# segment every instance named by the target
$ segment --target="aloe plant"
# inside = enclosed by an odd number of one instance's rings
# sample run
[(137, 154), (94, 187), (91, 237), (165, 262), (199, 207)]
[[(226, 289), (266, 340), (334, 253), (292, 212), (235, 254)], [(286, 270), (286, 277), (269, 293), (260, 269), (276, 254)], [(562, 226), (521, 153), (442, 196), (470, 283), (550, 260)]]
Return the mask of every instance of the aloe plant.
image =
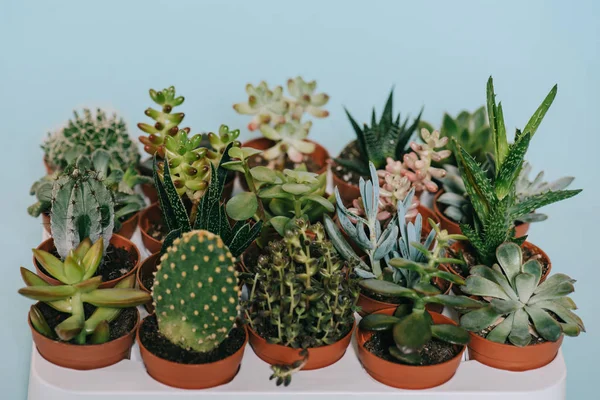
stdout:
[(492, 265), (495, 261), (495, 252), (499, 245), (507, 241), (522, 243), (527, 237), (514, 238), (514, 222), (535, 210), (552, 203), (572, 197), (580, 192), (580, 190), (563, 190), (546, 192), (535, 195), (523, 201), (518, 201), (516, 194), (516, 183), (522, 168), (524, 158), (530, 142), (556, 95), (556, 85), (550, 92), (522, 131), (517, 130), (514, 144), (509, 145), (508, 142), (501, 104), (496, 104), (492, 78), (490, 77), (487, 87), (488, 112), (494, 145), (494, 155), (495, 165), (493, 176), (489, 177), (476, 160), (455, 139), (456, 155), (461, 175), (473, 209), (473, 221), (460, 224), (461, 229), (474, 249), (479, 262)]
[(576, 309), (575, 303), (567, 295), (574, 291), (574, 280), (564, 274), (556, 274), (541, 282), (542, 266), (536, 258), (523, 262), (523, 255), (520, 246), (509, 242), (499, 246), (496, 251), (496, 258), (499, 262), (491, 267), (480, 265), (471, 268), (471, 273), (461, 290), (465, 293), (482, 297), (485, 304), (484, 308), (467, 312), (460, 319), (461, 326), (471, 331), (477, 332), (489, 330), (485, 337), (489, 340), (503, 344), (507, 342), (520, 347), (526, 346), (531, 343), (532, 335), (548, 341), (557, 341), (562, 335), (577, 336), (585, 329), (583, 322), (572, 310)]
[[(31, 271), (21, 267), (21, 276), (27, 286), (19, 290), (20, 294), (31, 299), (42, 302), (62, 313), (71, 315), (51, 330), (41, 311), (35, 305), (31, 307), (29, 315), (33, 327), (41, 334), (49, 338), (65, 341), (73, 340), (78, 344), (85, 344), (88, 340), (95, 345), (109, 340), (110, 334), (108, 324), (117, 317), (123, 308), (134, 307), (148, 302), (151, 298), (147, 293), (133, 288), (136, 279), (132, 276), (124, 279), (111, 289), (99, 289), (103, 277), (94, 275), (102, 260), (104, 244), (101, 237), (93, 245), (90, 239), (86, 238), (74, 249), (70, 251), (64, 262), (44, 250), (33, 249), (34, 257), (52, 277), (60, 281), (60, 285), (52, 286)], [(91, 316), (86, 319), (84, 313), (84, 302), (97, 307)]]

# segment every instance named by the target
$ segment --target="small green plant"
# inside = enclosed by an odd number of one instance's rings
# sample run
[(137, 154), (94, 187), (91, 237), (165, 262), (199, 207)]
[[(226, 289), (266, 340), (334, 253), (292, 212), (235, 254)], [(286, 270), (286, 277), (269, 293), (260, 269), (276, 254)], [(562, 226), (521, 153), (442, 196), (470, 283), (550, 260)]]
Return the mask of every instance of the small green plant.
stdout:
[(91, 155), (95, 150), (100, 149), (106, 150), (115, 164), (123, 166), (137, 165), (140, 156), (136, 146), (130, 139), (125, 122), (114, 113), (109, 119), (103, 110), (97, 109), (95, 115), (88, 109), (83, 109), (83, 117), (78, 111), (74, 111), (74, 119), (68, 121), (64, 127), (50, 134), (42, 146), (45, 153), (45, 159), (51, 168), (61, 170), (65, 168), (76, 160), (81, 155)]
[(482, 296), (486, 307), (465, 313), (460, 320), (461, 326), (473, 332), (487, 331), (484, 336), (489, 340), (503, 344), (507, 342), (516, 346), (523, 347), (531, 343), (532, 338), (540, 338), (549, 341), (557, 341), (563, 333), (569, 336), (578, 336), (585, 328), (583, 322), (572, 310), (576, 309), (575, 303), (567, 295), (574, 291), (574, 280), (563, 274), (556, 274), (541, 282), (542, 266), (537, 259), (531, 259), (523, 263), (522, 249), (517, 244), (508, 242), (499, 246), (496, 252), (498, 263), (491, 267), (480, 265), (471, 268), (471, 273), (461, 290), (469, 295)]
[[(255, 271), (245, 279), (249, 289), (249, 298), (244, 304), (245, 314), (252, 329), (269, 342), (300, 349), (312, 348), (334, 343), (343, 338), (353, 327), (355, 306), (358, 296), (356, 281), (352, 278), (353, 264), (345, 262), (339, 257), (332, 244), (326, 239), (323, 227), (320, 223), (310, 225), (302, 219), (297, 219), (295, 228), (287, 231), (281, 240), (271, 242), (260, 257)], [(272, 379), (276, 379), (277, 385), (290, 383), (292, 373), (302, 368), (307, 360), (307, 353), (301, 353), (302, 360), (290, 365), (274, 365)]]
[(455, 140), (456, 156), (463, 181), (473, 209), (473, 222), (462, 223), (459, 228), (468, 239), (475, 252), (478, 262), (490, 265), (495, 262), (496, 250), (500, 244), (508, 241), (523, 242), (527, 237), (514, 238), (514, 222), (526, 215), (543, 206), (572, 197), (580, 192), (580, 190), (568, 190), (550, 191), (534, 195), (519, 202), (516, 193), (516, 183), (522, 168), (524, 158), (532, 136), (534, 135), (556, 94), (556, 85), (551, 91), (522, 131), (517, 130), (514, 144), (508, 144), (501, 103), (496, 105), (492, 78), (490, 77), (487, 87), (488, 111), (494, 144), (494, 154), (495, 166), (491, 178), (472, 156)]
[(429, 221), (437, 233), (438, 244), (432, 251), (418, 241), (409, 244), (422, 255), (423, 262), (418, 262), (411, 259), (416, 257), (391, 259), (388, 264), (393, 268), (399, 269), (404, 276), (415, 275), (414, 279), (409, 279), (407, 287), (389, 281), (376, 279), (366, 279), (358, 282), (361, 289), (388, 297), (405, 299), (408, 301), (398, 306), (393, 316), (378, 314), (371, 314), (362, 319), (359, 328), (371, 331), (391, 331), (396, 345), (389, 348), (389, 353), (403, 363), (417, 365), (422, 363), (420, 351), (433, 338), (452, 344), (465, 346), (470, 341), (467, 330), (458, 326), (447, 324), (434, 325), (433, 321), (425, 306), (431, 303), (463, 309), (476, 309), (482, 306), (480, 302), (464, 296), (445, 295), (430, 282), (435, 278), (442, 279), (457, 284), (464, 284), (462, 278), (438, 268), (440, 264), (459, 262), (461, 261), (442, 257), (451, 239), (461, 239), (460, 235), (448, 235), (446, 231), (440, 231), (434, 223)]
[(157, 269), (152, 293), (160, 333), (173, 343), (185, 349), (203, 352), (208, 352), (219, 346), (233, 328), (239, 309), (238, 278), (234, 268), (235, 258), (219, 236), (204, 230), (195, 230), (184, 234), (173, 242), (161, 258), (161, 262)]
[(408, 126), (409, 117), (402, 122), (399, 113), (394, 120), (393, 111), (393, 88), (389, 95), (379, 122), (376, 118), (375, 110), (373, 108), (371, 125), (364, 124), (362, 129), (346, 109), (346, 113), (357, 137), (356, 142), (360, 157), (356, 159), (346, 159), (334, 158), (336, 163), (362, 176), (369, 176), (369, 162), (373, 163), (377, 169), (383, 168), (388, 158), (395, 160), (402, 160), (404, 155), (408, 150), (408, 146), (415, 133), (420, 121), (422, 110), (414, 121)]
[[(41, 334), (49, 338), (64, 341), (73, 341), (77, 344), (101, 344), (110, 339), (109, 323), (115, 319), (123, 309), (143, 304), (150, 300), (150, 296), (144, 292), (133, 288), (136, 279), (132, 276), (124, 279), (111, 289), (99, 289), (103, 277), (94, 275), (102, 259), (104, 246), (102, 237), (93, 244), (87, 237), (75, 249), (71, 250), (63, 262), (44, 250), (33, 249), (36, 260), (55, 278), (60, 281), (60, 285), (52, 286), (30, 271), (21, 266), (21, 276), (27, 286), (19, 290), (20, 295), (45, 303), (60, 312), (71, 315), (52, 330), (37, 306), (33, 305), (30, 310), (29, 317), (34, 328)], [(97, 307), (91, 316), (86, 320), (84, 312), (84, 302)]]
[[(493, 152), (493, 140), (491, 136), (491, 131), (487, 121), (487, 117), (485, 107), (483, 106), (471, 113), (465, 110), (461, 111), (455, 118), (446, 113), (444, 114), (441, 125), (440, 130), (441, 137), (446, 137), (451, 140), (454, 139), (470, 154), (480, 163), (486, 162), (486, 155)], [(433, 125), (421, 120), (420, 127), (433, 131)], [(456, 166), (457, 162), (452, 154), (444, 162)], [(451, 150), (447, 145), (446, 149)]]
[[(184, 102), (184, 96), (176, 96), (174, 85), (160, 91), (150, 89), (149, 92), (151, 98), (162, 110), (156, 110), (150, 107), (145, 111), (145, 115), (156, 121), (154, 125), (143, 123), (138, 123), (137, 127), (149, 136), (139, 136), (139, 140), (144, 146), (144, 150), (152, 156), (156, 154), (163, 159), (165, 155), (165, 142), (167, 137), (176, 135), (181, 129), (177, 126), (184, 120), (185, 113), (173, 113), (173, 109)], [(189, 134), (190, 128), (183, 128)]]

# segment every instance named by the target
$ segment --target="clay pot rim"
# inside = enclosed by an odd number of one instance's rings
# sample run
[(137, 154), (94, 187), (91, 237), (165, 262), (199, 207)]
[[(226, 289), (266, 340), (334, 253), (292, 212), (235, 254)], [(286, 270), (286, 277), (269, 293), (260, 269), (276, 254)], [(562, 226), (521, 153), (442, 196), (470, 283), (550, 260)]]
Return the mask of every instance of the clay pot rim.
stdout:
[[(266, 339), (261, 336), (248, 325), (246, 327), (249, 334), (254, 337), (262, 344), (269, 347), (278, 349), (303, 350), (299, 348), (295, 349), (284, 345), (268, 343)], [(357, 318), (353, 317), (353, 323), (352, 327), (348, 333), (344, 336), (335, 342), (324, 346), (314, 347), (307, 348), (307, 350), (317, 350), (330, 348), (336, 345), (340, 342), (352, 335), (357, 325), (356, 319)]]
[[(100, 288), (105, 288), (112, 287), (122, 280), (136, 273), (141, 263), (141, 254), (135, 243), (125, 237), (115, 233), (113, 233), (110, 243), (117, 247), (113, 242), (113, 240), (129, 242), (130, 248), (135, 249), (136, 261), (133, 267), (125, 274), (117, 278), (107, 281), (103, 281), (100, 286)], [(63, 284), (60, 281), (47, 274), (38, 267), (38, 262), (33, 255), (33, 264), (36, 270), (36, 273), (45, 281), (54, 286)], [(42, 248), (47, 242), (52, 241), (53, 243), (53, 237), (50, 237), (38, 245), (37, 249)]]
[(448, 225), (452, 225), (456, 226), (457, 229), (460, 229), (459, 223), (458, 223), (454, 221), (449, 218), (443, 213), (438, 205), (438, 201), (442, 194), (445, 193), (444, 189), (439, 189), (435, 196), (434, 195), (433, 204), (433, 209), (434, 213), (439, 220), (444, 223)]
[[(424, 371), (453, 363), (458, 359), (461, 359), (468, 345), (463, 345), (461, 351), (456, 355), (450, 359), (443, 362), (431, 365), (420, 366), (396, 363), (383, 359), (372, 353), (363, 346), (372, 335), (372, 332), (363, 330), (359, 327), (356, 335), (358, 347), (371, 356), (376, 357), (378, 361), (383, 363), (388, 368), (395, 368), (399, 366), (403, 368), (420, 369), (418, 370)], [(383, 314), (392, 315), (396, 307), (379, 310), (371, 314)], [(453, 325), (458, 326), (456, 322), (445, 316), (439, 313), (429, 311), (425, 311), (431, 314), (435, 314), (441, 317)]]
[(208, 366), (213, 366), (216, 368), (225, 364), (227, 360), (244, 352), (249, 339), (248, 329), (244, 325), (241, 327), (244, 331), (245, 335), (245, 339), (243, 343), (237, 351), (223, 359), (209, 363), (195, 364), (187, 364), (171, 361), (158, 356), (153, 353), (147, 348), (143, 344), (140, 337), (140, 330), (146, 319), (155, 315), (154, 313), (148, 315), (138, 324), (135, 336), (138, 344), (146, 353), (152, 360), (154, 362), (158, 361), (165, 364), (170, 367), (176, 367), (197, 368), (205, 368)]
[[(325, 161), (318, 171), (309, 171), (311, 172), (319, 174), (326, 172), (329, 166), (328, 160), (332, 159), (328, 151), (324, 146), (317, 142), (313, 140), (309, 139), (303, 139), (306, 141), (310, 142), (314, 144), (318, 147), (320, 147), (325, 155)], [(262, 137), (258, 137), (247, 141), (242, 143), (241, 147), (251, 147), (261, 149), (251, 145), (254, 144), (259, 143), (264, 141), (275, 142), (263, 136)], [(316, 147), (315, 150), (316, 152)]]
[[(138, 217), (144, 210), (139, 210), (135, 212), (131, 215), (131, 216), (121, 223), (122, 226), (128, 223), (132, 223), (134, 219)], [(51, 235), (51, 228), (45, 224), (43, 222), (43, 224), (45, 231)], [(45, 212), (41, 214), (45, 217), (50, 218), (50, 214), (49, 212)], [(116, 232), (112, 234), (119, 234), (119, 232)], [(134, 224), (137, 226), (138, 224), (139, 223)]]
[(140, 289), (147, 292), (147, 293), (151, 293), (151, 290), (146, 288), (143, 284), (141, 277), (142, 271), (142, 267), (150, 258), (154, 257), (158, 257), (160, 254), (160, 252), (156, 252), (154, 253), (149, 255), (144, 261), (140, 263), (140, 267), (138, 269), (136, 273), (136, 281)]
[[(471, 338), (469, 345), (469, 348), (474, 340), (488, 347), (493, 348), (497, 351), (525, 351), (534, 348), (538, 349), (543, 346), (544, 347), (551, 347), (555, 345), (563, 339), (564, 339), (564, 334), (561, 333), (561, 335), (557, 341), (546, 341), (542, 343), (537, 343), (528, 345), (524, 347), (520, 347), (515, 345), (498, 343), (490, 340), (484, 337), (480, 336), (473, 332), (468, 331)], [(493, 358), (488, 355), (486, 353), (486, 357)]]
[[(135, 330), (136, 332), (140, 323), (140, 313), (137, 307), (129, 307), (127, 308), (135, 309), (137, 317), (136, 322), (132, 329), (116, 339), (110, 340), (104, 343), (98, 344), (74, 344), (58, 340), (54, 340), (47, 337), (38, 332), (33, 326), (30, 319), (28, 314), (27, 321), (32, 333), (32, 335), (36, 336), (36, 340), (42, 340), (52, 344), (60, 348), (75, 348), (86, 349), (97, 348), (101, 346), (113, 344), (126, 340)], [(128, 309), (124, 308), (123, 310)], [(40, 302), (36, 303), (39, 304)]]
[(151, 236), (147, 233), (143, 226), (143, 221), (147, 220), (150, 221), (148, 214), (156, 208), (160, 214), (160, 206), (159, 202), (154, 202), (144, 209), (140, 214), (138, 222), (138, 226), (141, 234), (143, 236), (148, 240), (154, 242), (158, 245), (162, 244), (162, 241), (159, 241)]

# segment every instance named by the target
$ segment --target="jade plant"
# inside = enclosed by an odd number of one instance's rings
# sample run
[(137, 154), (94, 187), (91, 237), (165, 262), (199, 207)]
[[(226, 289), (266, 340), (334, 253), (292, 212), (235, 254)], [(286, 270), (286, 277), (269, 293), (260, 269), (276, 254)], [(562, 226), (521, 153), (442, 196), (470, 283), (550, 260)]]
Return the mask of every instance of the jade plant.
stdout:
[[(440, 128), (440, 136), (450, 139), (456, 139), (459, 144), (480, 163), (485, 163), (487, 154), (492, 152), (494, 144), (491, 135), (490, 127), (487, 121), (487, 117), (485, 107), (483, 106), (471, 113), (465, 110), (461, 111), (455, 118), (446, 113), (444, 114)], [(457, 162), (453, 154), (451, 155), (443, 162), (456, 166)], [(421, 120), (420, 127), (433, 131), (433, 125)], [(449, 145), (445, 148), (450, 150)], [(435, 162), (436, 166), (440, 164)]]
[[(123, 309), (143, 304), (150, 300), (149, 294), (133, 288), (135, 281), (133, 276), (123, 279), (114, 288), (106, 289), (98, 288), (102, 282), (102, 276), (94, 276), (102, 259), (104, 248), (103, 240), (101, 236), (93, 245), (89, 237), (79, 243), (77, 247), (70, 251), (63, 262), (50, 253), (37, 249), (33, 250), (35, 258), (53, 277), (60, 281), (60, 285), (52, 286), (31, 271), (21, 267), (21, 275), (27, 287), (18, 290), (21, 295), (44, 303), (62, 313), (71, 315), (52, 329), (37, 305), (31, 307), (29, 315), (31, 323), (36, 331), (52, 340), (73, 341), (77, 344), (102, 344), (110, 339), (109, 323), (115, 319)], [(96, 307), (92, 314), (86, 319), (84, 311), (84, 302)]]
[(239, 294), (237, 273), (234, 269), (235, 258), (220, 237), (205, 230), (195, 230), (185, 233), (173, 243), (161, 257), (161, 262), (157, 269), (152, 290), (152, 294), (159, 330), (162, 335), (174, 344), (186, 349), (201, 352), (208, 352), (214, 349), (228, 337), (229, 332), (233, 329), (239, 309)]
[(483, 333), (486, 339), (503, 344), (508, 343), (522, 348), (538, 340), (556, 341), (563, 335), (576, 336), (585, 330), (583, 322), (572, 310), (576, 309), (576, 305), (568, 295), (574, 291), (574, 280), (564, 274), (555, 274), (542, 282), (543, 267), (537, 259), (530, 259), (524, 262), (521, 248), (517, 244), (508, 242), (500, 245), (496, 251), (497, 264), (492, 266), (478, 265), (471, 268), (471, 274), (461, 288), (464, 293), (482, 297), (486, 307), (465, 313), (460, 320), (460, 325), (471, 331)]
[[(358, 288), (355, 281), (352, 277), (353, 263), (349, 263), (340, 258), (331, 242), (326, 239), (323, 227), (319, 222), (311, 225), (301, 219), (295, 221), (296, 227), (287, 231), (282, 239), (269, 243), (264, 252), (259, 258), (256, 270), (244, 279), (249, 289), (249, 298), (243, 303), (245, 315), (251, 328), (269, 342), (297, 349), (307, 349), (336, 343), (351, 331), (354, 321), (355, 304), (358, 298)], [(272, 379), (276, 379), (277, 385), (288, 385), (294, 372), (300, 370), (307, 360), (307, 352), (302, 352), (299, 360), (291, 365), (274, 365)]]
[(283, 94), (283, 89), (280, 85), (271, 90), (263, 80), (257, 87), (250, 84), (246, 85), (246, 91), (249, 97), (247, 102), (234, 104), (233, 108), (239, 113), (254, 116), (248, 126), (251, 131), (259, 129), (264, 137), (274, 142), (273, 146), (264, 152), (263, 157), (270, 162), (269, 166), (284, 169), (286, 155), (295, 164), (302, 163), (306, 155), (313, 153), (316, 145), (306, 139), (312, 126), (312, 121), (302, 121), (304, 114), (308, 113), (317, 118), (323, 118), (328, 116), (329, 112), (320, 108), (328, 102), (329, 96), (323, 93), (316, 93), (316, 81), (306, 82), (300, 77), (288, 80), (287, 85), (288, 91), (291, 97), (287, 98)]
[(408, 116), (403, 122), (399, 113), (394, 120), (393, 111), (393, 88), (386, 102), (383, 112), (379, 121), (376, 120), (375, 108), (372, 112), (371, 125), (364, 124), (362, 129), (349, 112), (345, 110), (356, 135), (356, 144), (358, 151), (358, 157), (354, 159), (335, 158), (334, 161), (339, 165), (361, 176), (369, 176), (369, 162), (373, 163), (378, 170), (384, 167), (388, 158), (395, 160), (401, 160), (408, 150), (408, 146), (418, 127), (422, 111), (409, 126), (409, 120)]
[(516, 185), (530, 141), (550, 106), (556, 94), (556, 86), (553, 88), (522, 131), (517, 130), (514, 143), (509, 145), (507, 138), (501, 103), (496, 104), (492, 78), (490, 77), (487, 87), (488, 113), (494, 146), (494, 163), (493, 176), (489, 176), (480, 164), (455, 139), (456, 155), (460, 171), (473, 211), (473, 221), (460, 224), (461, 231), (468, 239), (474, 251), (478, 262), (490, 265), (494, 263), (498, 246), (507, 241), (522, 243), (527, 237), (514, 238), (514, 222), (526, 215), (543, 206), (572, 197), (580, 192), (580, 190), (561, 190), (538, 193), (522, 201), (517, 198)]
[(425, 308), (427, 304), (439, 304), (465, 310), (482, 308), (480, 301), (463, 296), (446, 295), (430, 282), (435, 278), (444, 280), (457, 284), (464, 284), (462, 278), (438, 268), (440, 264), (459, 262), (459, 260), (445, 258), (443, 254), (450, 240), (461, 239), (460, 235), (450, 235), (441, 230), (430, 220), (431, 225), (436, 229), (438, 244), (432, 251), (418, 242), (409, 243), (412, 247), (423, 255), (423, 261), (419, 262), (406, 258), (392, 258), (388, 263), (390, 267), (401, 270), (403, 275), (414, 274), (416, 278), (407, 287), (386, 280), (374, 279), (366, 279), (359, 282), (359, 288), (391, 298), (396, 298), (404, 300), (397, 308), (392, 316), (381, 314), (371, 314), (362, 319), (359, 325), (360, 329), (371, 331), (391, 331), (395, 345), (389, 347), (389, 353), (402, 363), (417, 365), (422, 363), (421, 351), (430, 340), (435, 339), (455, 345), (467, 345), (469, 341), (469, 334), (464, 328), (449, 324), (434, 324), (432, 318)]
[(136, 165), (139, 160), (140, 156), (136, 146), (130, 139), (125, 122), (114, 113), (110, 118), (102, 109), (97, 109), (95, 114), (88, 109), (83, 109), (83, 116), (78, 111), (74, 111), (74, 119), (68, 121), (66, 126), (50, 134), (42, 146), (45, 153), (45, 160), (52, 169), (62, 170), (72, 163), (81, 155), (91, 155), (96, 149), (103, 149), (109, 152), (110, 156), (119, 165), (127, 166)]

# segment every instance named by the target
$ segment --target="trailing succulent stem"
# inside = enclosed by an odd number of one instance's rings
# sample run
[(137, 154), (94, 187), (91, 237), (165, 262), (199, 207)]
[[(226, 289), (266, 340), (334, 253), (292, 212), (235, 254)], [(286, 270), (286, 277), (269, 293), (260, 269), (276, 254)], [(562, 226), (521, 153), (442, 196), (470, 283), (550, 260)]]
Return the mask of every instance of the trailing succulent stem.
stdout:
[(161, 263), (157, 268), (152, 294), (156, 312), (159, 330), (169, 341), (185, 349), (203, 352), (208, 352), (219, 346), (233, 328), (239, 309), (239, 299), (237, 273), (234, 269), (235, 258), (219, 236), (204, 230), (195, 230), (185, 233), (174, 241), (161, 258)]
[(533, 338), (541, 338), (548, 341), (557, 341), (563, 333), (570, 336), (576, 336), (585, 330), (583, 322), (572, 310), (576, 309), (576, 305), (567, 295), (574, 291), (574, 280), (563, 274), (556, 274), (541, 282), (542, 266), (537, 259), (531, 259), (523, 263), (522, 248), (511, 242), (500, 245), (496, 251), (496, 258), (499, 262), (491, 267), (480, 265), (471, 268), (471, 274), (461, 288), (465, 293), (483, 298), (486, 307), (465, 313), (460, 320), (461, 326), (476, 332), (487, 330), (486, 339), (503, 344), (507, 342), (520, 347), (529, 345)]
[[(20, 295), (42, 302), (55, 309), (70, 316), (51, 330), (40, 311), (35, 305), (31, 308), (29, 316), (33, 326), (39, 333), (52, 339), (67, 341), (73, 340), (78, 344), (86, 344), (86, 341), (95, 344), (103, 343), (109, 340), (108, 324), (117, 317), (122, 309), (143, 304), (150, 300), (150, 296), (144, 292), (133, 288), (136, 277), (131, 276), (120, 281), (113, 289), (98, 289), (102, 281), (102, 276), (94, 276), (102, 258), (104, 245), (101, 237), (94, 243), (87, 237), (75, 249), (71, 250), (65, 260), (61, 261), (49, 253), (42, 250), (33, 250), (36, 259), (52, 277), (60, 281), (60, 285), (52, 286), (30, 271), (21, 266), (21, 276), (27, 286), (19, 290)], [(83, 303), (88, 303), (97, 307), (90, 317), (85, 319)]]

